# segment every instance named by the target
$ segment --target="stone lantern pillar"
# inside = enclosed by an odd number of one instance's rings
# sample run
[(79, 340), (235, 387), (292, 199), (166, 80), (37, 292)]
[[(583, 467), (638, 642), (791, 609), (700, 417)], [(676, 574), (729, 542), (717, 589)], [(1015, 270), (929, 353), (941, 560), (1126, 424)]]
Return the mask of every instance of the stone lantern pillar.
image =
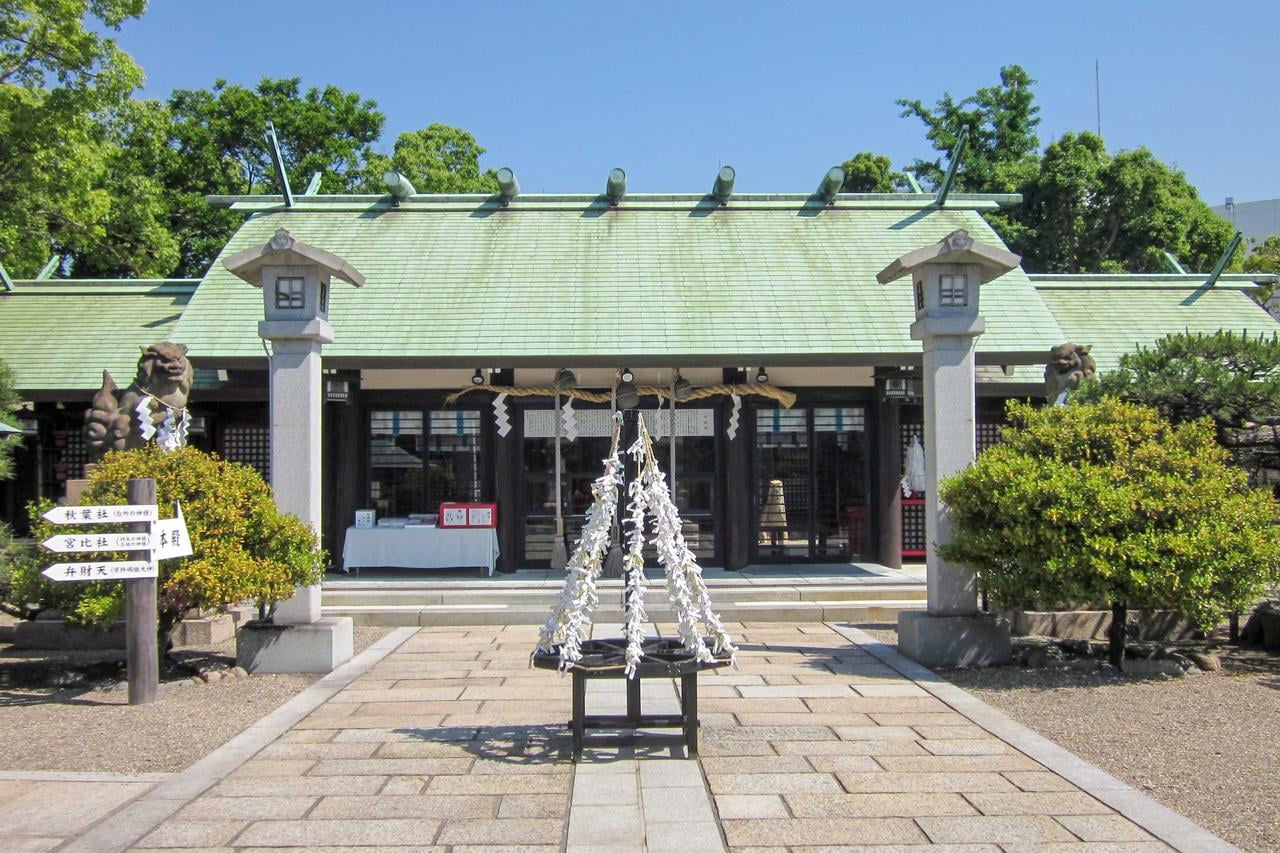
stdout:
[(965, 230), (956, 230), (941, 241), (902, 256), (879, 273), (876, 280), (884, 284), (909, 275), (913, 288), (916, 316), (910, 336), (922, 342), (926, 476), (927, 612), (901, 612), (898, 625), (899, 648), (908, 656), (926, 665), (988, 665), (1006, 661), (1010, 655), (1008, 630), (979, 611), (975, 578), (968, 568), (941, 559), (937, 546), (952, 541), (951, 526), (946, 509), (938, 499), (938, 481), (962, 471), (974, 461), (976, 424), (974, 340), (986, 329), (979, 311), (979, 286), (1019, 266), (1020, 257), (1000, 248), (976, 244)]
[[(328, 317), (330, 284), (335, 277), (361, 288), (366, 279), (342, 258), (297, 240), (287, 230), (279, 229), (268, 244), (247, 249), (224, 260), (225, 268), (264, 292), (264, 320), (258, 324), (259, 336), (270, 343), (269, 397), (270, 419), (270, 478), (277, 505), (283, 511), (297, 516), (319, 535), (322, 527), (321, 431), (323, 404), (321, 357), (323, 345), (335, 341)], [(350, 618), (321, 618), (319, 585), (301, 588), (276, 608), (275, 623), (295, 626), (256, 654), (257, 672), (327, 672), (352, 657), (352, 624)]]

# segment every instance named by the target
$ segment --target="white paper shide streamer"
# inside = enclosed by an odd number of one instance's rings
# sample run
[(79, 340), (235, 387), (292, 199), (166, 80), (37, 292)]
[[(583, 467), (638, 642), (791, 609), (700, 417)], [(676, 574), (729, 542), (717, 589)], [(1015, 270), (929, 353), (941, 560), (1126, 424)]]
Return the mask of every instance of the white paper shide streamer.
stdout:
[[(149, 395), (141, 398), (134, 410), (137, 416), (139, 435), (146, 441), (154, 440), (159, 447), (167, 451), (175, 450), (185, 445), (189, 428), (189, 418), (186, 409), (170, 406)], [(164, 415), (158, 426), (153, 422), (153, 400), (158, 410), (163, 410)]]
[[(682, 648), (702, 663), (726, 655), (732, 660), (736, 654), (731, 638), (713, 609), (700, 566), (684, 538), (681, 521), (656, 458), (651, 437), (643, 418), (637, 418), (639, 437), (627, 452), (640, 468), (637, 478), (629, 484), (625, 539), (625, 673), (633, 678), (644, 656), (643, 647), (647, 617), (644, 601), (646, 582), (643, 570), (647, 522), (651, 524), (654, 544), (666, 578), (666, 589), (674, 609)], [(588, 511), (583, 533), (568, 564), (560, 598), (540, 635), (538, 650), (549, 653), (558, 643), (561, 669), (566, 669), (582, 658), (581, 645), (590, 629), (590, 611), (598, 602), (595, 583), (610, 543), (609, 525), (616, 510), (618, 490), (622, 483), (622, 464), (618, 448), (621, 414), (614, 415), (613, 447), (605, 463), (605, 473), (593, 486), (594, 503)]]
[(578, 429), (577, 414), (573, 407), (573, 397), (568, 397), (561, 410), (563, 431), (565, 438), (570, 442), (575, 441), (578, 436)]
[[(644, 574), (644, 561), (646, 498), (641, 478), (637, 478), (628, 485), (628, 513), (626, 534), (627, 548), (624, 560), (624, 575), (626, 579), (624, 633), (627, 643), (625, 653), (625, 674), (632, 678), (643, 656), (643, 646), (647, 616), (643, 601), (646, 582)], [(643, 464), (644, 446), (638, 439), (627, 452), (639, 464)]]
[(732, 408), (726, 429), (726, 434), (729, 440), (735, 440), (739, 426), (741, 407), (741, 400), (740, 396), (736, 394), (731, 394)]
[(511, 425), (510, 418), (506, 406), (507, 393), (500, 393), (495, 396), (492, 404), (495, 416), (495, 422), (497, 434), (501, 437), (506, 437), (511, 431)]

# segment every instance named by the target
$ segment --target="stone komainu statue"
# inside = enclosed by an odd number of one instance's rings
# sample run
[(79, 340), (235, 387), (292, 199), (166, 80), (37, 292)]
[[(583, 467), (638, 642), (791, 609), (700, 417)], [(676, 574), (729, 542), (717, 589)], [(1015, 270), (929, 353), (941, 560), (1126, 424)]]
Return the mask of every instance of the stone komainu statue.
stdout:
[(109, 451), (140, 448), (152, 441), (169, 450), (184, 445), (190, 420), (186, 408), (193, 377), (186, 346), (165, 341), (142, 349), (135, 380), (127, 389), (120, 390), (107, 370), (103, 372), (103, 383), (85, 414), (84, 437), (90, 459), (96, 461)]
[(1090, 354), (1091, 346), (1066, 343), (1052, 347), (1045, 370), (1045, 397), (1051, 403), (1059, 401), (1065, 393), (1075, 390), (1082, 381), (1093, 376), (1096, 369), (1095, 361)]

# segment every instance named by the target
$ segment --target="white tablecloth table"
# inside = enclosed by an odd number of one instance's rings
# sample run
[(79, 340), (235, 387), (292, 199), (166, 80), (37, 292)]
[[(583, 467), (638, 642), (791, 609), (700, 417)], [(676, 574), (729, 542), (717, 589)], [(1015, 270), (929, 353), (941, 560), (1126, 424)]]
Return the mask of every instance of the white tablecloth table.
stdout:
[(494, 573), (495, 561), (500, 552), (495, 528), (442, 528), (422, 526), (408, 526), (403, 528), (383, 527), (361, 528), (349, 527), (346, 532), (343, 553), (343, 571), (365, 567), (438, 568), (480, 567), (490, 575)]

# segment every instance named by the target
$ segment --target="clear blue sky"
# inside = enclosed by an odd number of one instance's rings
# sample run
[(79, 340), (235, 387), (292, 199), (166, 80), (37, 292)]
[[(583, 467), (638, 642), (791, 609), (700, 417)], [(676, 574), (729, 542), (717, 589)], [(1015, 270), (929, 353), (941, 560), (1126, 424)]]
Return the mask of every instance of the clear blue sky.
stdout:
[(1068, 130), (1095, 128), (1094, 59), (1101, 61), (1102, 130), (1111, 150), (1144, 145), (1184, 170), (1210, 205), (1280, 196), (1277, 38), (1280, 10), (1278, 2), (980, 2), (705, 2), (583, 3), (379, 2), (375, 0), (153, 0), (143, 19), (126, 23), (118, 39), (147, 72), (146, 96), (162, 98), (175, 88), (207, 87), (218, 77), (250, 85), (262, 77), (300, 76), (306, 86), (332, 83), (376, 100), (387, 119), (384, 149), (398, 133), (438, 121), (468, 129), (488, 151), (483, 166), (513, 166), (526, 192), (601, 192), (609, 167), (625, 167), (632, 192), (703, 191), (721, 162), (736, 166), (740, 191), (809, 191), (826, 168), (863, 149), (889, 155), (899, 167), (930, 153), (919, 121), (899, 118), (896, 97), (919, 97), (930, 103), (946, 90), (959, 97), (996, 81), (1001, 64), (1022, 64), (1038, 82), (1042, 145)]

